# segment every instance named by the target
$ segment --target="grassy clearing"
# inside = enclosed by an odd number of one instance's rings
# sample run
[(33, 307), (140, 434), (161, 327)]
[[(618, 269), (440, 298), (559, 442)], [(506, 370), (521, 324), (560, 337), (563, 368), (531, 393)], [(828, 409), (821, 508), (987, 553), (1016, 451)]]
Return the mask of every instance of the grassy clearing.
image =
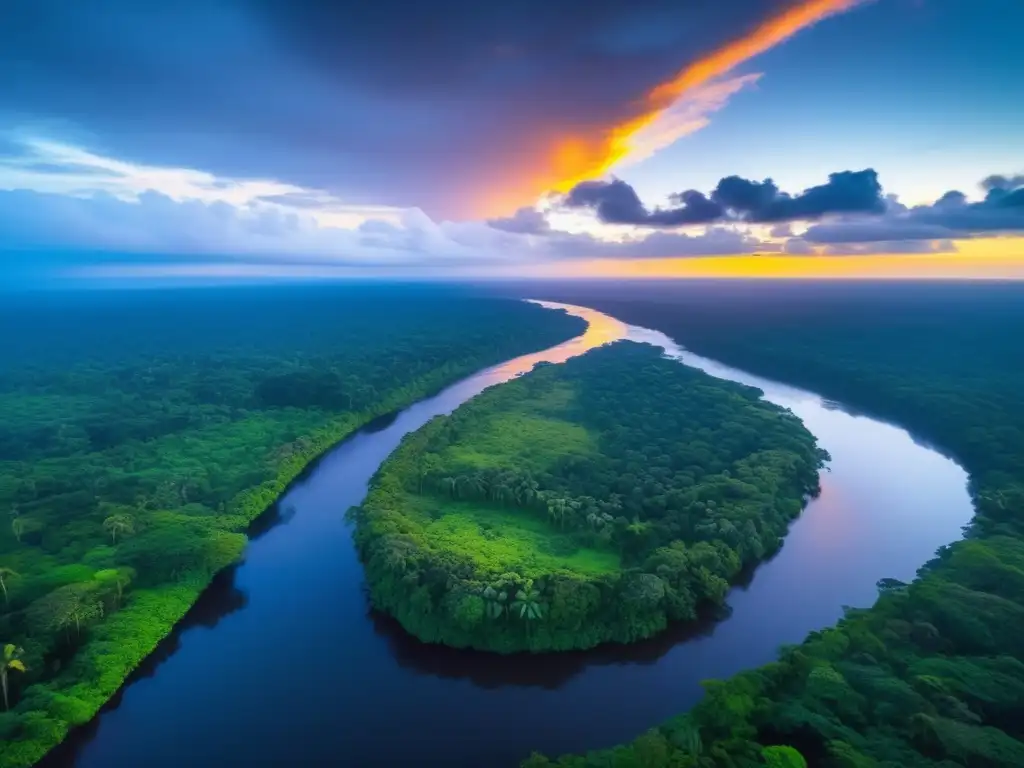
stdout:
[(544, 470), (560, 457), (575, 455), (587, 455), (595, 449), (595, 441), (585, 428), (559, 419), (516, 413), (498, 414), (488, 422), (481, 432), (470, 439), (452, 446), (442, 456), (443, 464), (465, 470), (496, 469), (512, 466), (527, 468), (533, 471)]
[(590, 455), (597, 451), (596, 438), (584, 427), (561, 418), (572, 405), (575, 394), (569, 385), (556, 385), (534, 397), (514, 389), (515, 398), (509, 397), (506, 410), (489, 414), (485, 421), (469, 436), (449, 446), (441, 455), (441, 464), (464, 470), (497, 469), (508, 467), (516, 467), (534, 472), (546, 470), (561, 457)]
[[(411, 511), (425, 517), (424, 533), (437, 549), (470, 558), (478, 568), (501, 571), (517, 570), (542, 575), (560, 570), (591, 576), (614, 572), (620, 568), (620, 556), (610, 549), (580, 546), (570, 535), (557, 529), (537, 511), (515, 508), (479, 501), (467, 502), (433, 496), (414, 496), (409, 502)], [(539, 393), (513, 391), (506, 410), (490, 413), (472, 434), (448, 447), (440, 456), (440, 464), (459, 472), (516, 468), (538, 473), (548, 470), (558, 461), (574, 456), (583, 457), (597, 453), (597, 439), (584, 427), (561, 418), (572, 408), (575, 394), (570, 385), (556, 384)]]
[(500, 572), (513, 570), (540, 575), (563, 570), (587, 576), (616, 572), (620, 567), (620, 557), (609, 549), (599, 549), (580, 546), (569, 534), (558, 531), (532, 511), (485, 506), (477, 502), (454, 502), (434, 498), (417, 496), (410, 499), (410, 503), (425, 520), (424, 533), (435, 549), (469, 558), (481, 569)]

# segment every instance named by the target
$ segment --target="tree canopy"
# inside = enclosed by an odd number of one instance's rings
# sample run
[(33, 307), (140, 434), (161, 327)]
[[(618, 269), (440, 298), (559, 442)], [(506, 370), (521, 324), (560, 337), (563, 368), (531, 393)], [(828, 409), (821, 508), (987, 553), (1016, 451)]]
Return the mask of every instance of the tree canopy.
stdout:
[(818, 470), (827, 456), (794, 415), (761, 399), (759, 390), (720, 380), (662, 357), (655, 347), (620, 341), (556, 366), (547, 365), (487, 392), (409, 437), (378, 473), (365, 503), (355, 512), (357, 541), (376, 606), (394, 615), (408, 631), (424, 640), (501, 652), (580, 649), (608, 641), (627, 642), (653, 635), (672, 621), (694, 621), (701, 611), (722, 607), (729, 586), (745, 568), (774, 553), (807, 495), (818, 490)]
[[(803, 765), (790, 754), (768, 751), (785, 744), (809, 765), (825, 768), (1013, 768), (1024, 765), (1024, 396), (1024, 289), (1019, 285), (811, 287), (799, 291), (790, 287), (745, 294), (742, 312), (733, 301), (687, 293), (678, 302), (571, 297), (631, 322), (663, 330), (694, 351), (808, 389), (910, 426), (916, 434), (959, 458), (970, 473), (976, 515), (963, 540), (943, 547), (910, 584), (884, 578), (879, 581), (879, 597), (871, 609), (849, 610), (836, 627), (812, 633), (801, 645), (783, 648), (776, 662), (725, 681), (706, 683), (706, 696), (691, 712), (615, 749), (551, 761), (536, 755), (523, 765), (573, 767)], [(675, 738), (681, 725), (699, 734), (702, 750), (698, 757)], [(646, 759), (654, 742), (661, 750), (653, 762)]]
[(521, 302), (473, 299), (458, 293), (389, 288), (198, 291), (65, 296), (61, 308), (46, 302), (0, 306), (2, 372), (0, 376), (0, 645), (16, 650), (2, 676), (12, 710), (0, 714), (0, 767), (11, 768), (34, 763), (72, 727), (89, 719), (192, 604), (214, 573), (238, 560), (245, 546), (247, 525), (267, 508), (308, 462), (369, 419), (404, 406), (477, 369), (563, 341), (583, 331), (583, 321)]

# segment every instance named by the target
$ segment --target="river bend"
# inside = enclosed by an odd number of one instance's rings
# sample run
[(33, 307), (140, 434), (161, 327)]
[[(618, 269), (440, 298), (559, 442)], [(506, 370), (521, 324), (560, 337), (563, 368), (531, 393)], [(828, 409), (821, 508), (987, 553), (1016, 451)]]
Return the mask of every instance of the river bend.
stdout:
[[(92, 723), (74, 733), (44, 764), (93, 768), (319, 765), (374, 766), (514, 766), (534, 748), (550, 754), (601, 748), (626, 740), (692, 705), (700, 695), (699, 680), (720, 677), (770, 661), (781, 644), (799, 642), (808, 632), (835, 623), (845, 606), (871, 605), (879, 577), (909, 580), (938, 547), (957, 538), (973, 514), (965, 470), (897, 427), (851, 412), (814, 394), (753, 376), (682, 350), (662, 333), (626, 325), (593, 309), (538, 302), (582, 317), (590, 323), (584, 335), (551, 349), (484, 370), (392, 416), (370, 424), (330, 451), (268, 512), (239, 565), (219, 575), (187, 617)], [(685, 632), (675, 630), (636, 645), (565, 654), (507, 657), (424, 645), (406, 635), (392, 620), (368, 612), (362, 572), (343, 513), (363, 499), (371, 476), (406, 434), (494, 385), (530, 370), (538, 361), (559, 362), (621, 337), (654, 344), (683, 363), (763, 389), (766, 399), (793, 410), (833, 457), (822, 477), (822, 493), (793, 525), (781, 551), (728, 596), (733, 613), (721, 622)]]

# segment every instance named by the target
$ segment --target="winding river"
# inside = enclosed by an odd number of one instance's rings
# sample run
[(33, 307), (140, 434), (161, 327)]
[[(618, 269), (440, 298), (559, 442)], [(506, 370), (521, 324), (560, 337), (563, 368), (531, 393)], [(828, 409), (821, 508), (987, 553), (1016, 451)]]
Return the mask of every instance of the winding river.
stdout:
[[(535, 749), (551, 754), (600, 748), (624, 741), (693, 704), (700, 695), (699, 680), (724, 676), (771, 660), (779, 644), (795, 642), (840, 618), (843, 606), (869, 606), (879, 577), (910, 579), (939, 546), (957, 538), (972, 515), (965, 470), (895, 426), (854, 414), (814, 394), (755, 377), (682, 350), (662, 333), (626, 325), (595, 310), (543, 302), (587, 319), (587, 333), (560, 346), (485, 370), (399, 413), (370, 424), (327, 454), (262, 519), (241, 565), (219, 575), (184, 621), (90, 725), (74, 733), (44, 764), (91, 768), (319, 765), (382, 766), (513, 766)], [(527, 371), (540, 361), (559, 362), (621, 337), (655, 344), (683, 363), (763, 389), (766, 398), (796, 413), (834, 458), (822, 479), (823, 492), (793, 525), (782, 551), (730, 594), (731, 615), (721, 622), (685, 632), (671, 631), (646, 643), (570, 654), (501, 657), (419, 644), (386, 618), (368, 612), (362, 573), (343, 512), (363, 499), (371, 475), (405, 435), (491, 386)]]

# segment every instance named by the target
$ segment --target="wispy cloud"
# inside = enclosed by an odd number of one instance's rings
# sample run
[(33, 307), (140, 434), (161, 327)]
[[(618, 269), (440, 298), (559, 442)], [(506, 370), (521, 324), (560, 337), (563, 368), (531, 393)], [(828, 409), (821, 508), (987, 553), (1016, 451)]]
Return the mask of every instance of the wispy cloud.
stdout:
[(656, 115), (652, 121), (624, 139), (627, 149), (623, 157), (610, 170), (617, 170), (648, 158), (682, 138), (703, 129), (710, 123), (711, 115), (726, 106), (733, 95), (754, 84), (763, 76), (759, 73), (752, 73), (708, 82), (694, 88), (673, 104)]
[(29, 137), (19, 140), (24, 153), (0, 159), (0, 188), (12, 189), (27, 188), (64, 194), (81, 194), (99, 190), (126, 199), (132, 199), (149, 190), (158, 191), (175, 200), (223, 201), (235, 205), (244, 205), (264, 197), (306, 192), (303, 188), (271, 180), (249, 179), (225, 179), (203, 171), (184, 168), (172, 168), (130, 163), (67, 144), (42, 138)]
[(235, 178), (220, 176), (202, 170), (131, 163), (66, 143), (43, 138), (29, 136), (9, 139), (9, 151), (0, 157), (0, 190), (25, 190), (80, 197), (102, 193), (121, 200), (137, 202), (143, 195), (154, 192), (176, 202), (222, 203), (236, 207), (259, 205), (274, 207), (283, 212), (302, 210), (322, 224), (341, 227), (355, 227), (368, 218), (396, 218), (399, 209), (383, 206), (350, 205), (327, 192), (269, 179)]
[(824, 19), (847, 10), (866, 1), (864, 0), (805, 0), (758, 25), (753, 32), (722, 47), (685, 68), (674, 78), (654, 88), (648, 95), (648, 103), (653, 113), (667, 108), (677, 99), (693, 89), (731, 71), (741, 64), (789, 39), (798, 32), (815, 24)]

